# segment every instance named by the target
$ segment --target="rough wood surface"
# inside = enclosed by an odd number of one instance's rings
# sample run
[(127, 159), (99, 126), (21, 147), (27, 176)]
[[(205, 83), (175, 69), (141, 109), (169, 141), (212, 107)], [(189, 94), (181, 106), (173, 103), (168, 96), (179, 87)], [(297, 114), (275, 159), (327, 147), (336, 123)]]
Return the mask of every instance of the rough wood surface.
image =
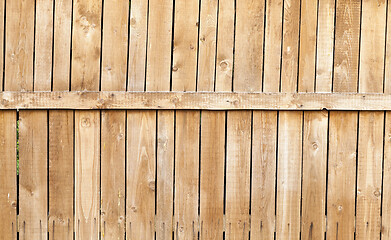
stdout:
[(391, 240), (391, 113), (387, 111), (385, 118), (384, 146), (384, 165), (383, 169), (384, 173), (383, 177), (382, 202), (382, 209), (381, 232), (381, 240)]

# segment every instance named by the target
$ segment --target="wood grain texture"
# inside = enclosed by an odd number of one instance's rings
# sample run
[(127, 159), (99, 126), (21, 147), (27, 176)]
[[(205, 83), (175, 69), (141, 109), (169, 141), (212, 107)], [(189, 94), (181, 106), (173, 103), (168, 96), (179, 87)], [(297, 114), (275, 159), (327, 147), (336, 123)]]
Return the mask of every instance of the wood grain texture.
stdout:
[(100, 111), (75, 111), (75, 185), (75, 194), (74, 198), (75, 214), (75, 239), (95, 239), (99, 238), (100, 223), (99, 219), (100, 201), (100, 115)]
[(384, 128), (385, 126), (384, 139), (384, 154), (383, 179), (382, 199), (382, 204), (381, 233), (381, 240), (387, 240), (391, 239), (391, 180), (391, 116), (390, 112), (385, 112), (385, 123)]
[(126, 158), (125, 142), (126, 136), (126, 111), (102, 111), (101, 122), (101, 181), (101, 239), (123, 239), (125, 235), (125, 190), (125, 174), (126, 170), (125, 166)]
[(35, 2), (33, 1), (15, 0), (13, 1), (7, 1), (6, 6), (6, 30), (5, 37), (6, 35), (5, 64), (5, 69), (4, 90), (11, 91), (33, 91), (33, 62), (34, 40), (34, 24), (30, 24), (34, 22), (34, 16)]
[(126, 229), (127, 239), (154, 239), (155, 196), (155, 191), (156, 187), (155, 180), (156, 158), (156, 111), (128, 111), (127, 116), (127, 185), (126, 194), (127, 198), (126, 203), (127, 224)]
[(49, 224), (49, 239), (60, 239), (69, 240), (73, 239), (74, 221), (74, 205), (73, 207), (74, 192), (74, 111), (69, 110), (53, 110), (49, 112), (49, 214), (48, 218)]
[(42, 240), (47, 239), (48, 228), (47, 227), (48, 200), (47, 177), (48, 150), (47, 139), (48, 135), (47, 111), (20, 111), (19, 116), (19, 158), (19, 219), (19, 238), (24, 239), (38, 239)]
[(274, 239), (275, 225), (275, 190), (276, 173), (277, 141), (277, 111), (253, 111), (252, 158), (252, 179), (251, 202), (251, 239)]
[(0, 187), (0, 211), (2, 218), (0, 222), (0, 236), (6, 239), (15, 240), (17, 239), (17, 175), (16, 152), (16, 143), (17, 139), (16, 132), (16, 126), (17, 122), (16, 115), (16, 111), (0, 111)]
[(199, 175), (199, 142), (200, 120), (200, 111), (177, 111), (175, 124), (176, 128), (175, 133), (175, 188), (174, 211), (174, 232), (174, 240), (187, 239), (197, 239), (199, 227), (198, 221)]
[(249, 218), (250, 204), (250, 176), (251, 146), (251, 135), (252, 115), (251, 111), (229, 111), (227, 114), (227, 135), (226, 158), (226, 224), (225, 235), (226, 239), (248, 239), (250, 226)]
[(0, 31), (0, 57), (1, 55), (0, 62), (0, 91), (3, 91), (3, 84), (4, 62), (4, 58), (3, 58), (5, 50), (4, 48), (5, 44), (4, 40), (5, 28), (5, 10), (6, 12), (5, 5), (5, 0), (0, 0), (0, 29), (1, 29), (4, 31)]
[(326, 219), (325, 215), (326, 199), (327, 154), (328, 134), (328, 112), (324, 111), (320, 112), (304, 112), (303, 147), (302, 201), (302, 207), (301, 211), (302, 217), (301, 234), (301, 238), (306, 240), (319, 239), (324, 239), (324, 234), (326, 230)]
[(262, 92), (263, 55), (264, 23), (265, 1), (261, 0), (243, 0), (236, 2), (235, 52), (234, 73), (234, 91), (239, 92)]
[(201, 156), (200, 165), (200, 239), (223, 239), (224, 201), (224, 176), (225, 154), (225, 123), (226, 113), (223, 111), (214, 112), (210, 111), (202, 111), (201, 116), (201, 139), (200, 154)]
[(327, 198), (327, 239), (354, 239), (355, 225), (355, 198), (356, 184), (357, 130), (358, 116), (357, 112), (347, 112), (331, 111), (329, 121), (329, 144), (328, 175)]

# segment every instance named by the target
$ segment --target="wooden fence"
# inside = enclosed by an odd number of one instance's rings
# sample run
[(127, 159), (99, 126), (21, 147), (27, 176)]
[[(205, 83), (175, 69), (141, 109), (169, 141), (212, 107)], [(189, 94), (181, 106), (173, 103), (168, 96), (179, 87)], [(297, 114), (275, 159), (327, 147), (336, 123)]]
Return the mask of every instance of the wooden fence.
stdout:
[(63, 0), (0, 0), (0, 239), (244, 239), (391, 239), (391, 111), (391, 2), (386, 0)]

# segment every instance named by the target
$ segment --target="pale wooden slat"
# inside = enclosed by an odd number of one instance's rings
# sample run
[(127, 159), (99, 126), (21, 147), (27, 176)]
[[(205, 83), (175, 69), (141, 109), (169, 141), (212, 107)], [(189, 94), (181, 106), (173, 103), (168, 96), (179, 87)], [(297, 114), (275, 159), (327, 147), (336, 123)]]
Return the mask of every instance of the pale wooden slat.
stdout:
[(173, 220), (173, 201), (174, 185), (173, 187), (174, 179), (174, 111), (158, 111), (157, 142), (157, 177), (156, 184), (157, 182), (156, 201), (156, 239), (168, 240), (172, 240)]
[(69, 90), (70, 73), (70, 63), (71, 59), (70, 55), (71, 51), (71, 40), (72, 8), (72, 0), (55, 0), (54, 29), (54, 35), (53, 58), (53, 91), (64, 91)]
[(280, 77), (281, 55), (282, 51), (281, 47), (282, 35), (282, 24), (283, 0), (267, 0), (266, 5), (265, 40), (264, 67), (263, 90), (265, 92), (279, 92), (280, 86)]
[(73, 3), (73, 20), (72, 43), (72, 58), (71, 81), (71, 90), (84, 90), (95, 91), (99, 90), (100, 63), (101, 45), (101, 29), (102, 1), (90, 0), (75, 0)]
[(291, 112), (284, 111), (279, 113), (278, 140), (278, 152), (277, 175), (277, 197), (276, 204), (277, 208), (276, 223), (276, 239), (299, 239), (300, 231), (300, 212), (301, 190), (301, 179), (302, 171), (301, 167), (302, 163), (302, 128), (303, 112), (299, 111)]
[(326, 194), (327, 145), (328, 129), (328, 112), (324, 111), (325, 112), (305, 112), (304, 115), (303, 148), (303, 165), (302, 188), (302, 218), (301, 233), (302, 239), (308, 240), (315, 239), (323, 239), (326, 228), (325, 216)]
[(251, 121), (252, 115), (251, 111), (229, 111), (227, 114), (227, 131), (226, 162), (226, 222), (225, 235), (226, 239), (248, 239), (250, 226), (249, 219), (250, 197), (250, 180), (251, 142)]
[(298, 90), (300, 92), (313, 92), (315, 88), (315, 77), (316, 49), (317, 33), (318, 1), (310, 0), (302, 0), (301, 3), (300, 35), (299, 69)]
[(128, 91), (144, 91), (145, 85), (145, 69), (146, 49), (147, 31), (148, 1), (142, 0), (134, 0), (129, 2), (131, 11), (130, 13), (129, 30), (129, 51), (128, 74)]
[(75, 211), (75, 235), (76, 239), (98, 239), (99, 235), (99, 224), (100, 194), (99, 195), (100, 183), (100, 115), (99, 111), (75, 111), (75, 184), (75, 197), (74, 201)]
[(101, 128), (101, 239), (123, 239), (125, 235), (125, 173), (125, 131), (126, 111), (102, 111)]
[(224, 179), (225, 145), (225, 112), (223, 111), (214, 112), (208, 111), (202, 111), (201, 116), (201, 139), (200, 154), (201, 154), (200, 167), (200, 239), (223, 239), (224, 196)]
[[(0, 29), (2, 29), (2, 31), (0, 31), (0, 56), (5, 56), (4, 55), (5, 50), (4, 48), (4, 44), (5, 24), (4, 19), (5, 21), (5, 0), (0, 0)], [(3, 91), (3, 81), (4, 65), (4, 61), (3, 57), (1, 57), (0, 60), (0, 91)]]
[(199, 178), (199, 141), (200, 119), (200, 111), (177, 111), (176, 116), (175, 145), (175, 180), (174, 221), (175, 224), (174, 229), (174, 240), (187, 239), (197, 239), (198, 231), (198, 200)]
[(49, 219), (49, 239), (65, 239), (69, 240), (73, 239), (74, 220), (73, 215), (74, 210), (73, 206), (74, 192), (74, 122), (74, 112), (69, 110), (65, 111), (60, 111), (54, 110), (49, 112)]
[(53, 27), (53, 0), (36, 0), (35, 27), (35, 40), (34, 47), (35, 45), (34, 70), (34, 91), (51, 91), (52, 69), (52, 59)]
[(19, 238), (24, 239), (47, 239), (47, 234), (48, 230), (47, 225), (48, 202), (47, 181), (47, 155), (47, 141), (48, 125), (47, 123), (48, 115), (47, 111), (38, 111), (20, 111), (19, 119), (20, 123), (19, 128), (19, 157), (20, 155), (19, 167)]
[(6, 6), (6, 27), (5, 72), (4, 90), (13, 91), (33, 91), (33, 62), (34, 40), (34, 17), (35, 1), (11, 0), (13, 1), (7, 1)]
[(154, 239), (155, 196), (155, 192), (156, 146), (156, 111), (128, 111), (127, 114), (127, 170), (126, 208), (127, 220), (126, 233), (128, 239)]
[(1, 217), (0, 226), (0, 236), (5, 239), (16, 240), (17, 238), (17, 176), (16, 153), (16, 111), (0, 111), (0, 187), (0, 213)]
[(101, 85), (102, 91), (126, 91), (127, 60), (128, 40), (129, 0), (121, 0), (119, 1), (104, 1), (103, 12), (103, 25), (102, 50), (102, 62)]
[(263, 46), (265, 1), (261, 0), (254, 1), (252, 0), (242, 0), (236, 2), (236, 13), (235, 46), (234, 79), (234, 91), (243, 92), (262, 92)]
[(384, 147), (384, 157), (383, 178), (382, 201), (382, 208), (381, 229), (381, 240), (391, 240), (391, 116), (390, 112), (386, 112), (385, 118)]
[(354, 239), (355, 223), (355, 207), (356, 175), (356, 158), (357, 136), (357, 128), (358, 116), (357, 112), (340, 112), (330, 112), (329, 133), (328, 183), (327, 190), (327, 236), (333, 239)]
[(277, 111), (253, 111), (253, 121), (252, 160), (252, 178), (251, 211), (251, 239), (274, 239), (275, 225), (275, 191), (276, 169), (277, 134)]
[(147, 58), (146, 91), (170, 91), (171, 60), (171, 55), (173, 11), (173, 0), (150, 0), (149, 3), (148, 37)]

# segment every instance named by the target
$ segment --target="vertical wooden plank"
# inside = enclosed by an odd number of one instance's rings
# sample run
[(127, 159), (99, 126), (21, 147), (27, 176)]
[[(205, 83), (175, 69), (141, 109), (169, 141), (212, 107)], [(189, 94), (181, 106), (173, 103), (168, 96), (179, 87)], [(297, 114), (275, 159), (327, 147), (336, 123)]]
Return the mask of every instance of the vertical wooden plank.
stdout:
[(101, 40), (101, 21), (102, 1), (90, 0), (74, 0), (73, 11), (73, 24), (72, 45), (72, 49), (71, 90), (76, 91), (82, 91), (86, 90), (91, 91), (98, 91), (99, 89), (100, 66)]
[(274, 239), (275, 225), (275, 196), (276, 164), (277, 138), (277, 111), (253, 111), (253, 125), (252, 156), (252, 180), (251, 203), (251, 239)]
[(47, 239), (47, 215), (48, 211), (47, 172), (47, 140), (48, 126), (47, 121), (48, 117), (47, 111), (27, 111), (20, 111), (19, 140), (19, 154), (20, 158), (19, 167), (19, 229), (19, 237), (22, 239)]
[(235, 42), (234, 85), (234, 91), (247, 92), (262, 92), (263, 50), (263, 45), (265, 1), (263, 0), (243, 0), (236, 2), (236, 21)]
[(0, 91), (3, 91), (3, 82), (4, 64), (4, 58), (3, 58), (5, 50), (4, 48), (5, 46), (4, 42), (5, 26), (5, 21), (4, 23), (5, 17), (5, 0), (0, 0), (0, 29), (2, 29), (2, 31), (0, 31)]
[(391, 17), (388, 16), (391, 16), (391, 1), (389, 0), (387, 2), (387, 13), (386, 28), (387, 26), (386, 33), (386, 43), (385, 64), (385, 68), (384, 91), (386, 93), (390, 93), (391, 91)]
[(316, 52), (317, 30), (318, 5), (318, 1), (312, 0), (302, 0), (301, 3), (300, 35), (299, 69), (298, 90), (300, 92), (313, 92), (315, 88)]
[(53, 0), (36, 0), (35, 28), (35, 48), (34, 83), (34, 91), (51, 91), (52, 77), (52, 64), (53, 26)]
[(301, 189), (301, 181), (302, 149), (302, 128), (303, 112), (299, 111), (290, 112), (286, 111), (279, 112), (278, 153), (277, 178), (277, 210), (276, 235), (277, 239), (299, 239), (300, 235), (300, 211)]
[(156, 212), (156, 239), (168, 240), (172, 240), (173, 220), (173, 199), (174, 189), (173, 185), (174, 181), (174, 123), (174, 111), (158, 111), (158, 124), (157, 135), (158, 139), (157, 144), (157, 173)]
[(356, 160), (357, 136), (357, 123), (358, 119), (357, 112), (349, 112), (331, 111), (329, 121), (329, 150), (327, 198), (327, 239), (354, 239), (355, 223), (355, 204)]
[(196, 80), (197, 54), (199, 17), (199, 0), (189, 0), (187, 1), (175, 1), (175, 8), (174, 31), (173, 61), (172, 74), (172, 89), (176, 91), (196, 91)]
[(71, 110), (50, 110), (49, 113), (49, 239), (65, 239), (69, 240), (73, 239), (73, 229), (74, 223), (73, 214), (74, 210), (73, 206), (74, 192), (73, 194), (74, 186), (74, 154), (74, 112)]
[(173, 0), (149, 0), (149, 12), (148, 35), (147, 62), (146, 89), (148, 91), (170, 91), (171, 60), (172, 31), (173, 13)]
[(70, 90), (70, 81), (71, 41), (71, 37), (72, 31), (71, 27), (72, 23), (72, 0), (55, 0), (54, 29), (54, 35), (53, 58), (53, 91), (63, 91)]
[(335, 43), (334, 70), (333, 90), (336, 92), (356, 92), (357, 90), (359, 51), (360, 15), (361, 1), (355, 0), (347, 0), (345, 1), (337, 1), (336, 6)]
[(327, 147), (328, 127), (328, 111), (316, 112), (309, 111), (304, 113), (303, 160), (302, 193), (302, 213), (301, 238), (306, 240), (317, 239), (324, 239), (324, 234), (326, 230), (325, 214), (326, 194)]
[(250, 171), (251, 149), (251, 121), (252, 115), (251, 111), (229, 111), (227, 114), (227, 126), (226, 169), (226, 239), (249, 239), (249, 218), (250, 196)]
[(199, 179), (199, 141), (200, 119), (200, 111), (177, 111), (176, 114), (175, 150), (175, 206), (174, 204), (175, 229), (174, 240), (184, 239), (197, 239), (198, 231), (198, 201)]
[(0, 111), (0, 187), (0, 214), (3, 218), (0, 222), (0, 236), (5, 239), (16, 240), (17, 238), (17, 210), (17, 180), (16, 147), (16, 111)]
[(216, 82), (215, 87), (216, 91), (221, 91), (228, 92), (232, 91), (233, 62), (234, 33), (235, 2), (234, 0), (219, 0), (218, 19), (217, 45), (216, 66)]
[(127, 220), (126, 232), (128, 239), (154, 239), (155, 196), (155, 180), (156, 158), (155, 152), (156, 138), (156, 111), (128, 111), (127, 116), (127, 184), (126, 194), (127, 198), (126, 206)]
[(200, 167), (201, 171), (200, 176), (200, 239), (223, 239), (223, 233), (224, 201), (224, 182), (225, 148), (225, 111), (202, 111), (201, 122), (201, 158)]
[(334, 31), (335, 5), (335, 0), (318, 0), (319, 2), (318, 17), (317, 40), (316, 79), (316, 92), (331, 92), (332, 86), (333, 70)]
[(144, 0), (134, 0), (129, 2), (131, 6), (130, 20), (129, 22), (130, 26), (129, 43), (128, 83), (128, 91), (144, 91), (145, 85), (145, 72), (146, 52), (146, 48), (148, 16), (148, 1)]
[(99, 197), (100, 181), (100, 111), (75, 111), (75, 201), (75, 233), (76, 239), (98, 239), (99, 235), (99, 217), (100, 201)]
[(129, 3), (127, 0), (122, 0), (120, 1), (104, 1), (103, 22), (102, 56), (102, 70), (101, 89), (104, 91), (126, 91), (127, 62), (128, 38)]
[(8, 91), (33, 91), (33, 68), (34, 34), (34, 17), (35, 1), (11, 0), (13, 1), (7, 1), (6, 6), (6, 38), (5, 73), (5, 78), (4, 89)]
[(381, 229), (381, 240), (387, 240), (391, 239), (391, 180), (391, 116), (390, 112), (386, 112), (385, 121), (384, 144), (384, 157), (383, 178), (382, 201), (382, 208)]
[(215, 74), (216, 54), (216, 38), (218, 2), (217, 0), (207, 0), (205, 1), (201, 1), (200, 17), (199, 44), (198, 68), (197, 70), (198, 78), (197, 91), (213, 91), (214, 89)]
[(279, 92), (280, 88), (280, 73), (282, 46), (281, 47), (282, 36), (283, 16), (282, 18), (283, 8), (283, 0), (266, 0), (266, 10), (265, 43), (265, 52), (264, 57), (267, 61), (264, 62), (264, 71), (263, 92)]

